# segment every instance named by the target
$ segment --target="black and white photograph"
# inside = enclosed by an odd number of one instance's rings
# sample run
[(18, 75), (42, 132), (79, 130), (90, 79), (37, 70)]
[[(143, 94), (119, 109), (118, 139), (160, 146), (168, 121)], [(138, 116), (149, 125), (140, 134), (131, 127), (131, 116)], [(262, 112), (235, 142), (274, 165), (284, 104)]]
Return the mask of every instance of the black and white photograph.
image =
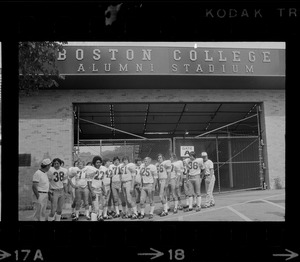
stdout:
[(235, 221), (239, 222), (262, 221), (285, 221), (285, 136), (286, 106), (285, 89), (286, 67), (286, 43), (282, 41), (241, 41), (203, 42), (199, 41), (133, 42), (112, 41), (25, 42), (19, 41), (19, 221), (50, 221), (76, 223), (80, 221), (99, 223), (158, 221)]

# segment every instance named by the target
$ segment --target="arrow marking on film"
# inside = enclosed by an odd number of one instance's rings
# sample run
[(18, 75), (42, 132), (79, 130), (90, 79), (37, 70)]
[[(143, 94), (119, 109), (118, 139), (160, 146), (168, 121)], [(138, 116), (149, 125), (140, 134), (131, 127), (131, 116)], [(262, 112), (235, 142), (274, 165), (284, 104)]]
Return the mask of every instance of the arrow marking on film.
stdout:
[(138, 253), (138, 255), (145, 255), (143, 256), (148, 255), (153, 256), (153, 257), (149, 259), (154, 259), (164, 255), (164, 253), (159, 251), (152, 248), (149, 249), (153, 251), (156, 253)]
[(296, 257), (298, 256), (298, 254), (287, 249), (284, 249), (288, 252), (290, 253), (288, 254), (273, 254), (273, 256), (280, 256), (289, 257), (285, 259), (286, 261)]
[(0, 260), (4, 259), (11, 256), (11, 254), (6, 252), (2, 250), (0, 250)]

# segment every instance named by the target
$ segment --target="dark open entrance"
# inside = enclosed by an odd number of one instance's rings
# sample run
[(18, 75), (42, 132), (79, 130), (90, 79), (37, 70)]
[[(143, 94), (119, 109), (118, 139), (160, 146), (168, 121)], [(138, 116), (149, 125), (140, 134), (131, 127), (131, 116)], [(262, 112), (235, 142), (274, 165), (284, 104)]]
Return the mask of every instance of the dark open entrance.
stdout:
[(171, 150), (180, 157), (182, 146), (194, 146), (194, 150), (200, 155), (201, 151), (206, 151), (213, 162), (216, 176), (216, 182), (215, 191), (221, 192), (223, 191), (256, 188), (261, 187), (263, 182), (262, 156), (260, 144), (260, 134), (259, 103), (113, 103), (109, 104), (103, 103), (76, 103), (74, 107), (74, 148), (77, 155), (84, 156), (91, 159), (95, 155), (99, 154), (106, 157), (112, 158), (116, 153), (120, 157), (127, 154), (131, 159), (148, 156), (155, 160), (158, 153), (162, 153), (168, 158)]

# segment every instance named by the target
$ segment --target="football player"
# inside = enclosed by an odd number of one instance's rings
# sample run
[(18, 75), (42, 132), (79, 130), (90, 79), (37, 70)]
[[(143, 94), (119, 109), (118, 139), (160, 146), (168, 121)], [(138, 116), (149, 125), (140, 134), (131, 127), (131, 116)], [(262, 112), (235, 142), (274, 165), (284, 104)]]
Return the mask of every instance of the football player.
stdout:
[(190, 151), (192, 152), (189, 152), (190, 161), (188, 162), (189, 174), (189, 208), (184, 211), (189, 211), (193, 210), (193, 196), (195, 193), (197, 197), (197, 201), (196, 212), (199, 212), (201, 209), (201, 194), (200, 190), (201, 180), (202, 182), (201, 174), (202, 170), (204, 170), (203, 160), (202, 158), (198, 158), (196, 157), (196, 153), (194, 151)]
[(142, 163), (142, 160), (139, 158), (138, 157), (135, 161), (136, 167), (136, 174), (134, 178), (134, 186), (135, 200), (137, 208), (138, 216), (141, 214), (140, 210), (140, 199), (141, 195), (142, 183), (140, 172)]
[[(110, 160), (108, 159), (104, 159), (103, 161), (103, 165), (100, 172), (102, 173), (103, 171), (103, 218), (104, 220), (113, 218), (109, 215), (108, 214), (108, 203), (111, 195), (111, 182), (112, 172), (110, 172), (109, 167), (111, 164)], [(100, 219), (101, 221), (101, 218)]]
[[(121, 159), (123, 163), (119, 166), (121, 173), (121, 184), (122, 192), (125, 198), (129, 212), (133, 211), (133, 214), (131, 214), (127, 215), (127, 216), (132, 218), (133, 219), (137, 219), (137, 209), (135, 204), (132, 198), (134, 187), (134, 178), (136, 170), (135, 164), (131, 163), (129, 163), (129, 158), (125, 156)], [(124, 218), (127, 218), (125, 214)]]
[(178, 206), (180, 199), (180, 184), (182, 180), (183, 166), (183, 162), (180, 160), (178, 160), (176, 154), (171, 154), (170, 160), (171, 162), (170, 185), (169, 183), (170, 189), (170, 193), (172, 194), (174, 202), (174, 208), (173, 213), (177, 213), (178, 211)]
[(68, 182), (69, 192), (71, 195), (72, 205), (71, 203), (72, 212), (71, 217), (73, 221), (76, 217), (75, 210), (76, 203), (75, 198), (75, 188), (71, 186), (70, 178), (72, 181), (74, 185), (75, 183), (75, 178), (74, 174), (76, 174), (78, 169), (78, 160), (74, 161), (74, 165), (68, 169)]
[[(79, 212), (81, 204), (81, 200), (83, 200), (83, 204), (85, 209), (85, 215), (87, 220), (90, 220), (88, 203), (89, 191), (87, 183), (87, 179), (85, 170), (84, 169), (84, 165), (85, 165), (84, 161), (80, 160), (78, 160), (78, 169), (73, 170), (73, 172), (69, 177), (72, 179), (69, 179), (71, 186), (75, 188), (75, 203), (76, 201), (75, 212), (76, 216), (73, 220), (77, 221), (79, 217)], [(73, 176), (75, 177), (75, 185), (72, 181)], [(75, 170), (76, 172), (75, 174), (74, 172)]]
[(48, 217), (48, 221), (60, 221), (63, 207), (65, 200), (65, 193), (66, 195), (68, 191), (67, 188), (67, 176), (68, 170), (62, 167), (61, 166), (62, 161), (58, 158), (54, 158), (52, 162), (52, 166), (48, 172), (48, 176), (50, 184), (50, 191), (49, 189), (51, 196), (50, 200), (51, 202), (51, 211)]
[(157, 175), (157, 168), (150, 162), (152, 161), (150, 157), (146, 157), (145, 159), (145, 163), (141, 164), (140, 170), (140, 174), (142, 181), (141, 196), (140, 201), (141, 209), (141, 213), (138, 218), (142, 220), (145, 216), (145, 204), (147, 196), (148, 196), (150, 204), (150, 208), (149, 219), (152, 219), (155, 207), (154, 198), (155, 187), (156, 185), (158, 176)]
[(188, 184), (189, 186), (188, 178), (189, 174), (188, 163), (190, 160), (188, 157), (183, 160), (183, 177), (182, 181), (183, 189), (186, 200), (186, 206), (185, 204), (184, 209), (188, 208), (189, 206), (189, 191)]
[(102, 181), (103, 177), (103, 173), (99, 172), (101, 171), (102, 159), (100, 156), (95, 156), (92, 161), (92, 166), (88, 166), (84, 169), (86, 169), (87, 176), (90, 178), (88, 182), (88, 185), (90, 192), (92, 200), (92, 204), (91, 221), (103, 220), (102, 217), (103, 210), (103, 206), (102, 185), (103, 187)]
[(159, 196), (163, 206), (163, 210), (160, 215), (160, 216), (164, 216), (168, 215), (168, 211), (167, 198), (166, 189), (170, 181), (171, 163), (171, 161), (169, 160), (164, 160), (164, 156), (162, 154), (158, 154), (158, 158), (157, 156), (158, 161), (157, 166), (157, 170), (159, 182)]
[(120, 165), (120, 160), (118, 157), (114, 157), (113, 160), (113, 164), (110, 165), (109, 169), (111, 170), (112, 174), (112, 188), (113, 200), (115, 208), (115, 212), (116, 212), (113, 217), (116, 218), (120, 217), (119, 204), (119, 200), (121, 200), (122, 208), (123, 209), (122, 216), (123, 217), (125, 218), (126, 214), (126, 204), (121, 188), (121, 180), (120, 176), (121, 176), (119, 165)]
[(205, 208), (210, 207), (215, 205), (215, 201), (213, 195), (213, 191), (215, 182), (215, 178), (214, 171), (213, 163), (209, 158), (208, 160), (208, 156), (206, 152), (202, 152), (201, 156), (202, 156), (204, 163), (205, 170), (204, 173), (205, 184), (206, 192), (206, 199)]

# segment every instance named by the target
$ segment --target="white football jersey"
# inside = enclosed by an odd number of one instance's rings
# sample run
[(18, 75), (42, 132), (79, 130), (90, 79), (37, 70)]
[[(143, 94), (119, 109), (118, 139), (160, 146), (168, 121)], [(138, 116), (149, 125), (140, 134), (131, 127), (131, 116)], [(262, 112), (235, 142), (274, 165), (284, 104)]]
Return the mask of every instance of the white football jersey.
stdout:
[(157, 163), (156, 166), (157, 164), (157, 168), (158, 178), (161, 179), (167, 179), (167, 172), (170, 172), (171, 170), (171, 162), (170, 160), (166, 160), (161, 163)]
[(171, 164), (171, 179), (179, 176), (183, 173), (183, 162), (181, 160), (177, 160), (179, 161), (176, 161), (172, 163)]
[(112, 177), (112, 182), (118, 182), (122, 181), (120, 179), (120, 173), (119, 166), (121, 165), (117, 166), (113, 164), (112, 163), (109, 167), (110, 171), (111, 169)]
[(50, 189), (61, 189), (65, 186), (62, 185), (65, 183), (67, 183), (67, 176), (68, 170), (64, 168), (60, 167), (59, 169), (55, 169), (54, 167), (51, 167), (48, 172), (48, 174), (50, 185)]
[(123, 162), (119, 167), (120, 168), (121, 176), (121, 181), (124, 182), (131, 181), (133, 177), (134, 175), (135, 177), (136, 167), (134, 163), (128, 163), (126, 166)]
[(81, 169), (78, 168), (77, 171), (75, 178), (75, 185), (76, 185), (83, 188), (87, 186), (87, 182), (89, 179), (88, 177), (87, 179), (87, 174), (85, 168)]
[(194, 176), (200, 174), (202, 169), (204, 169), (203, 163), (203, 159), (201, 158), (197, 158), (188, 162), (189, 174), (190, 176)]
[(87, 176), (91, 182), (91, 186), (95, 189), (96, 192), (99, 191), (100, 188), (101, 190), (102, 184), (103, 173), (101, 173), (101, 167), (102, 167), (101, 165), (99, 169), (98, 169), (95, 167), (90, 168), (85, 172), (87, 172)]
[(135, 179), (135, 183), (140, 184), (141, 184), (141, 175), (140, 174), (141, 166), (137, 166), (136, 164), (136, 172)]
[(105, 186), (110, 185), (111, 181), (111, 176), (110, 171), (112, 170), (110, 170), (105, 166), (101, 166), (100, 174), (101, 173), (103, 172), (103, 183)]
[(149, 164), (147, 167), (145, 164), (142, 164), (140, 170), (140, 175), (144, 184), (147, 183), (154, 183), (154, 178), (158, 178), (157, 173), (157, 169), (153, 164)]
[(191, 159), (186, 160), (188, 159), (184, 159), (183, 162), (183, 178), (187, 178), (187, 176), (189, 173), (188, 163), (190, 160)]
[(212, 161), (208, 159), (208, 160), (204, 162), (205, 175), (210, 175), (210, 169), (213, 169), (213, 162)]

